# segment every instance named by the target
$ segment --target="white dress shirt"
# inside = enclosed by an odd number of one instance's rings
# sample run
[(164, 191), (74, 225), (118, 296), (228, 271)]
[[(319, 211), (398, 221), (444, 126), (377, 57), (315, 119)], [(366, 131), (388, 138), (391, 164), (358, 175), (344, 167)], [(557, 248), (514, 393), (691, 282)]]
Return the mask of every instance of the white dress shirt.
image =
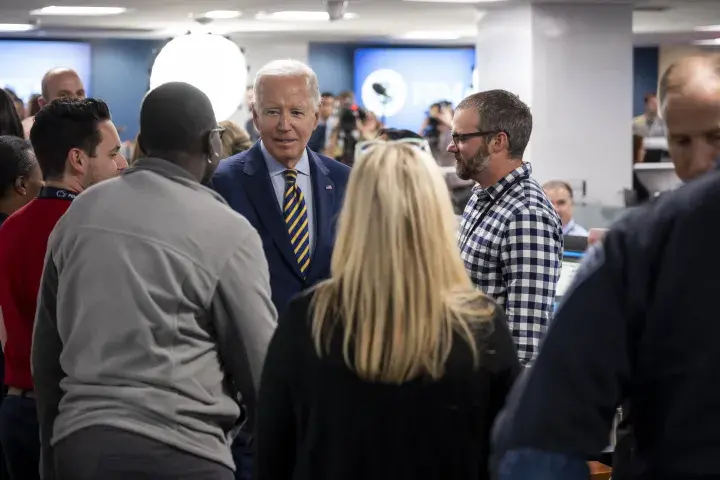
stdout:
[[(314, 251), (315, 224), (314, 219), (313, 197), (312, 184), (310, 172), (310, 161), (306, 149), (297, 165), (295, 167), (298, 173), (296, 183), (299, 188), (303, 193), (307, 208), (310, 248), (310, 252)], [(286, 186), (285, 178), (283, 174), (288, 168), (273, 158), (261, 141), (261, 149), (264, 156), (280, 210), (282, 213), (284, 195)]]

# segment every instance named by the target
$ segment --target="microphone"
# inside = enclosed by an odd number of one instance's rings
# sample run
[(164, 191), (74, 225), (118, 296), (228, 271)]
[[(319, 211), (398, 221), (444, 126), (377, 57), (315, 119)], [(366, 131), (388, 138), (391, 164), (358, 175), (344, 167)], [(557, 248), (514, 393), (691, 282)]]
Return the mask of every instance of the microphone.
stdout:
[(378, 83), (373, 83), (372, 86), (373, 91), (377, 94), (384, 97), (389, 98), (389, 96), (387, 92), (387, 90), (382, 84)]

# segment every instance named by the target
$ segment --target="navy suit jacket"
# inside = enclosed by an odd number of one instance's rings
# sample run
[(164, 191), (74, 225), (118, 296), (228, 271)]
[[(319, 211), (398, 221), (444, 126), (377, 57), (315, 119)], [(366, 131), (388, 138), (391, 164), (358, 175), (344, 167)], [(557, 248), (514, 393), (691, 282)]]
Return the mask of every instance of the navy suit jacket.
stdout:
[(348, 167), (332, 159), (307, 150), (312, 184), (315, 227), (313, 252), (307, 278), (303, 278), (291, 246), (289, 235), (270, 178), (267, 165), (258, 141), (251, 149), (221, 161), (212, 180), (213, 187), (235, 211), (247, 218), (260, 234), (269, 267), (272, 292), (272, 300), (280, 315), (293, 296), (330, 276), (330, 260), (333, 248), (337, 221), (344, 197), (350, 171)]

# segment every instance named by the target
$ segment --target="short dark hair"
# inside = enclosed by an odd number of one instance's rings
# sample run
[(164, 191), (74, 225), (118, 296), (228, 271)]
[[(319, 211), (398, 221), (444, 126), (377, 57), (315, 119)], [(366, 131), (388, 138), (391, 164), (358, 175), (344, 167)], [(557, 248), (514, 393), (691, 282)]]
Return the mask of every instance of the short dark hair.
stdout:
[(478, 112), (481, 123), (477, 126), (479, 131), (488, 132), (502, 132), (507, 135), (509, 144), (509, 153), (511, 158), (516, 159), (522, 158), (531, 136), (533, 120), (531, 112), (528, 106), (520, 100), (518, 96), (510, 92), (498, 89), (476, 93), (467, 97), (458, 104), (456, 110), (472, 109)]
[(102, 122), (112, 120), (107, 104), (101, 100), (93, 99), (78, 99), (62, 98), (51, 102), (38, 112), (30, 133), (30, 139), (45, 179), (61, 178), (64, 173), (67, 157), (70, 150), (74, 148), (79, 148), (91, 156), (96, 156), (96, 148), (102, 140), (98, 125)]
[(644, 96), (644, 103), (646, 104), (652, 99), (657, 98), (657, 94), (654, 92), (646, 92)]
[(0, 135), (10, 135), (24, 138), (24, 130), (13, 99), (12, 95), (5, 90), (0, 89)]
[(203, 148), (202, 137), (218, 126), (212, 105), (207, 95), (197, 88), (184, 82), (170, 82), (157, 87), (146, 95), (141, 106), (140, 119), (140, 142), (144, 151), (150, 156), (154, 154), (175, 152), (196, 153), (199, 148)]
[(333, 98), (336, 96), (331, 92), (324, 92), (321, 94), (321, 98), (326, 98), (331, 97), (329, 98)]
[(21, 137), (10, 135), (2, 135), (0, 138), (0, 198), (4, 198), (15, 183), (18, 178), (27, 178), (32, 170), (37, 164), (30, 144)]
[(404, 129), (386, 128), (382, 128), (378, 134), (378, 138), (386, 137), (386, 141), (394, 141), (404, 139), (417, 139), (421, 140), (424, 138), (415, 132), (408, 130)]

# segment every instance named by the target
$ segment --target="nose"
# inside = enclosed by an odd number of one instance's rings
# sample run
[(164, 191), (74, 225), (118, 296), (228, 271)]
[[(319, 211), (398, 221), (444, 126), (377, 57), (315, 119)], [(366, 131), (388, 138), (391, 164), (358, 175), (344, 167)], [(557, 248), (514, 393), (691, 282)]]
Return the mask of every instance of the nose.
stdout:
[(116, 156), (116, 162), (117, 168), (120, 172), (121, 171), (125, 169), (128, 168), (129, 165), (127, 161), (124, 157), (124, 156), (120, 154)]
[(283, 113), (279, 116), (279, 118), (277, 128), (281, 131), (289, 131), (290, 129), (290, 118), (289, 114), (287, 112)]
[(450, 153), (457, 153), (458, 151), (458, 149), (454, 142), (450, 142), (446, 150)]

